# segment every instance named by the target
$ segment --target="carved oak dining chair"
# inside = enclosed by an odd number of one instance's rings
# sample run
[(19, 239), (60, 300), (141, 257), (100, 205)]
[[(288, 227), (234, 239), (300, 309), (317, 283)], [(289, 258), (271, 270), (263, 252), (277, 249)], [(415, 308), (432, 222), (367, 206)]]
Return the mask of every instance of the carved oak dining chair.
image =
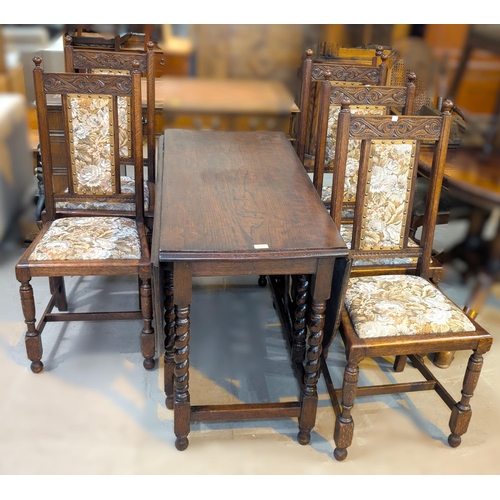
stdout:
[[(316, 150), (314, 156), (313, 183), (327, 207), (333, 213), (330, 205), (331, 187), (324, 189), (323, 179), (326, 172), (335, 172), (335, 163), (338, 120), (342, 101), (348, 99), (350, 103), (350, 112), (359, 116), (386, 116), (393, 120), (412, 113), (416, 75), (410, 75), (406, 86), (335, 86), (331, 85), (329, 72), (324, 72), (324, 79), (321, 84), (319, 98), (320, 105), (318, 115)], [(347, 147), (346, 172), (344, 178), (344, 193), (340, 209), (341, 231), (343, 236), (348, 243), (352, 238), (354, 209), (357, 193), (361, 152), (361, 140), (349, 139)], [(418, 259), (414, 256), (401, 259), (391, 259), (375, 255), (372, 259), (359, 259), (353, 262), (352, 273), (357, 274), (370, 273), (382, 271), (396, 273), (404, 272), (411, 273), (415, 272)], [(435, 283), (442, 279), (442, 265), (435, 257), (431, 255), (431, 276)], [(397, 115), (389, 114), (391, 110), (400, 111)], [(410, 239), (409, 244), (417, 247), (417, 243)]]
[[(16, 277), (21, 284), (20, 291), (23, 314), (27, 325), (26, 340), (27, 355), (31, 362), (31, 370), (36, 373), (43, 370), (41, 333), (48, 322), (63, 321), (142, 320), (144, 325), (140, 334), (145, 369), (154, 368), (155, 343), (152, 325), (152, 303), (150, 257), (143, 212), (143, 161), (141, 112), (140, 63), (136, 62), (131, 75), (107, 75), (64, 73), (45, 73), (41, 67), (42, 59), (35, 57), (34, 80), (46, 201), (42, 229), (24, 253), (15, 268)], [(140, 286), (139, 300), (141, 309), (132, 311), (86, 312), (68, 311), (64, 276), (115, 276), (138, 275)], [(47, 97), (55, 94), (60, 95), (65, 119), (64, 138), (71, 161), (65, 170), (53, 167)], [(132, 193), (121, 184), (120, 161), (119, 114), (126, 115), (130, 128), (130, 159), (134, 162), (135, 188)], [(49, 278), (51, 298), (37, 325), (36, 323), (34, 295), (30, 279), (41, 276)], [(72, 209), (59, 209), (59, 203), (71, 203)], [(127, 97), (127, 106), (123, 107), (119, 101)], [(60, 313), (51, 313), (55, 305)], [(115, 210), (108, 210), (109, 205), (115, 205)]]
[[(147, 168), (147, 179), (144, 183), (145, 219), (148, 228), (152, 230), (154, 213), (154, 187), (156, 171), (156, 149), (155, 122), (155, 59), (154, 44), (151, 40), (145, 44), (146, 50), (128, 50), (116, 51), (112, 49), (106, 50), (73, 45), (73, 38), (66, 34), (64, 48), (65, 72), (115, 74), (128, 74), (132, 71), (134, 61), (138, 61), (141, 74), (146, 80), (146, 113), (143, 121), (146, 131), (147, 153), (144, 163)], [(130, 164), (130, 127), (123, 114), (119, 114), (120, 156), (125, 159), (129, 159), (123, 164)], [(134, 188), (134, 180), (130, 176), (122, 175), (122, 184), (132, 191)], [(124, 107), (128, 98), (120, 98), (119, 104)]]
[[(356, 397), (430, 390), (434, 390), (451, 410), (449, 443), (451, 447), (459, 446), (471, 419), (470, 401), (479, 378), (484, 355), (492, 346), (492, 336), (442, 293), (431, 280), (431, 257), (439, 195), (441, 189), (451, 121), (451, 101), (445, 101), (442, 116), (399, 116), (394, 121), (392, 116), (358, 116), (350, 112), (349, 101), (344, 101), (339, 115), (334, 172), (331, 215), (337, 225), (342, 228), (342, 208), (349, 144), (351, 138), (361, 141), (358, 184), (351, 235), (347, 239), (351, 262), (376, 258), (393, 259), (417, 258), (417, 267), (410, 273), (389, 274), (379, 270), (349, 277), (341, 307), (341, 313), (337, 323), (345, 347), (346, 361), (342, 391), (333, 387), (324, 354), (322, 358), (322, 367), (336, 416), (334, 435), (335, 445), (334, 458), (344, 460), (353, 438), (354, 426), (352, 411)], [(414, 184), (416, 177), (420, 145), (422, 141), (435, 143), (425, 223), (420, 241), (416, 246), (410, 245), (408, 235)], [(465, 372), (461, 397), (456, 401), (423, 361), (427, 354), (450, 350), (472, 351)], [(358, 387), (359, 367), (364, 358), (395, 356), (394, 372), (403, 371), (408, 357), (425, 381), (391, 383), (375, 386)], [(329, 348), (331, 336), (323, 341), (324, 352)], [(341, 394), (341, 405), (336, 399)]]

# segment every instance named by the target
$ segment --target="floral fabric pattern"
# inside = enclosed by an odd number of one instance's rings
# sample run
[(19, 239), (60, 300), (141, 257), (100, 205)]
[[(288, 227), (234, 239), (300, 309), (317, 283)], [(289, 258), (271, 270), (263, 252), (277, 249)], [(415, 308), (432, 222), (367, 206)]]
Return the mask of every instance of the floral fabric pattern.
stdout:
[(434, 286), (421, 277), (408, 275), (386, 275), (355, 278), (350, 279), (345, 298), (345, 306), (357, 334), (361, 338), (372, 338), (394, 336), (475, 331), (475, 327), (466, 315), (450, 300)]
[[(348, 154), (346, 166), (346, 172), (344, 184), (344, 202), (350, 202), (355, 201), (357, 185), (360, 155), (360, 147), (361, 141), (351, 139), (348, 144)], [(330, 105), (328, 123), (325, 157), (325, 165), (332, 168), (335, 155), (336, 140), (338, 125), (338, 117), (341, 107), (340, 105)], [(370, 106), (351, 106), (351, 113), (358, 115), (386, 115), (386, 108), (383, 106)]]
[[(120, 156), (123, 158), (131, 158), (131, 153), (130, 145), (131, 143), (131, 133), (129, 116), (130, 114), (130, 97), (119, 96), (117, 100), (118, 104), (118, 116), (119, 138), (119, 146)], [(129, 75), (131, 71), (124, 70), (102, 69), (93, 69), (91, 73), (108, 74)]]
[[(363, 259), (357, 258), (353, 259), (352, 266), (368, 266), (372, 265), (376, 266), (381, 265), (395, 265), (416, 264), (418, 261), (418, 257), (385, 258), (381, 257), (377, 257), (373, 258), (367, 258)], [(345, 242), (348, 249), (351, 249), (352, 238), (353, 234), (353, 224), (341, 224), (340, 231), (341, 236)], [(417, 248), (419, 244), (408, 238), (408, 246), (411, 247)]]
[(112, 108), (112, 99), (108, 96), (77, 95), (72, 93), (68, 98), (70, 121), (70, 134), (71, 156), (73, 168), (73, 183), (75, 192), (81, 194), (105, 195), (113, 192), (114, 179), (112, 174), (114, 170), (112, 120), (113, 113)]
[(364, 215), (366, 222), (361, 231), (361, 236), (364, 249), (386, 249), (401, 248), (402, 239), (404, 234), (407, 208), (411, 185), (415, 143), (411, 141), (372, 141), (370, 153), (370, 165), (366, 188)]
[[(111, 203), (92, 201), (69, 202), (67, 201), (56, 201), (56, 209), (63, 210), (104, 210), (127, 211), (135, 211), (135, 203), (123, 203), (119, 202), (115, 203)], [(133, 178), (126, 176), (121, 176), (121, 190), (122, 194), (131, 194), (135, 193), (135, 181)], [(146, 180), (144, 182), (144, 209), (145, 211), (149, 210), (149, 186)]]
[(134, 220), (121, 217), (72, 217), (59, 219), (52, 222), (51, 226), (36, 246), (28, 259), (32, 261), (61, 260), (95, 260), (118, 259), (141, 259), (141, 246), (136, 224)]

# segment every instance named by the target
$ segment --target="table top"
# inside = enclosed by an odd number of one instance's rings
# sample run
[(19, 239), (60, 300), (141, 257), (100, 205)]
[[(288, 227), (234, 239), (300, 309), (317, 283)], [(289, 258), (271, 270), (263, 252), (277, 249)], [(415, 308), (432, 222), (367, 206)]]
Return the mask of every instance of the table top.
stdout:
[(154, 227), (156, 246), (153, 250), (153, 258), (164, 262), (177, 260), (284, 259), (298, 257), (315, 257), (344, 256), (347, 252), (345, 244), (290, 143), (282, 132), (230, 132), (169, 129), (164, 132), (164, 151), (161, 186), (157, 193)]
[[(448, 150), (443, 181), (443, 186), (449, 189), (450, 193), (466, 202), (487, 208), (491, 208), (500, 205), (500, 152), (495, 152), (486, 157), (479, 148), (457, 147), (459, 148)], [(419, 158), (419, 169), (425, 175), (429, 173), (432, 159), (432, 151), (421, 151)]]

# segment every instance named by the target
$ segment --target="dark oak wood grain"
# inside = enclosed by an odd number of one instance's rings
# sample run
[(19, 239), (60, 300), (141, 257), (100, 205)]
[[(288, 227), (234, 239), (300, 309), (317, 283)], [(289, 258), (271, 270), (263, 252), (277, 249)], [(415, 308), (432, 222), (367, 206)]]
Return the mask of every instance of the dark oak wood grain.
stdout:
[[(305, 252), (312, 257), (331, 254), (331, 248), (344, 246), (340, 236), (328, 218), (328, 214), (289, 142), (282, 132), (222, 132), (166, 130), (165, 135), (165, 182), (163, 194), (162, 223), (159, 258), (166, 261), (172, 258), (203, 259), (226, 258), (280, 259), (297, 256), (303, 257)], [(268, 245), (266, 249), (259, 249), (256, 245)]]

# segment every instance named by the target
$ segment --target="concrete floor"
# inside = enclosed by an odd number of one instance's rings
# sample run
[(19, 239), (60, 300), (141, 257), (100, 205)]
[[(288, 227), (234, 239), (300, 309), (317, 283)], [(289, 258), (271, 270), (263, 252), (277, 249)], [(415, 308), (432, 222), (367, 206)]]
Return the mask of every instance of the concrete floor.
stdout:
[[(141, 322), (49, 324), (43, 333), (45, 371), (37, 375), (30, 371), (24, 344), (25, 331), (14, 267), (24, 248), (14, 236), (3, 243), (0, 255), (0, 282), (2, 286), (0, 318), (0, 475), (44, 474), (149, 475), (177, 474), (220, 475), (416, 475), (500, 474), (500, 391), (500, 343), (495, 343), (485, 358), (484, 368), (472, 402), (473, 419), (459, 449), (447, 446), (449, 410), (436, 394), (430, 392), (362, 398), (354, 405), (355, 434), (346, 462), (340, 463), (332, 459), (334, 416), (322, 378), (318, 386), (320, 401), (316, 424), (309, 446), (297, 444), (297, 419), (192, 424), (189, 447), (182, 453), (174, 447), (173, 412), (165, 409), (161, 359), (153, 371), (143, 370), (139, 341)], [(256, 278), (197, 279), (193, 297), (191, 320), (190, 392), (192, 404), (297, 400), (298, 388), (290, 368), (287, 353), (268, 288), (259, 288)], [(117, 278), (73, 278), (66, 280), (70, 308), (85, 311), (97, 304), (102, 308), (136, 306), (136, 280)], [(408, 380), (416, 372), (409, 367), (401, 374), (392, 373), (390, 358), (362, 362), (360, 382), (382, 383), (389, 379)], [(496, 287), (477, 321), (494, 334), (500, 333), (500, 288)], [(469, 353), (460, 352), (449, 369), (440, 371), (447, 389), (458, 397)], [(341, 385), (344, 363), (342, 341), (337, 337), (330, 351), (329, 366), (336, 387)], [(470, 286), (461, 284), (450, 267), (441, 288), (462, 306)], [(33, 279), (38, 317), (48, 298), (47, 279)], [(438, 231), (437, 244), (458, 239), (463, 228), (451, 225)], [(467, 480), (455, 485), (462, 492), (474, 482)]]

